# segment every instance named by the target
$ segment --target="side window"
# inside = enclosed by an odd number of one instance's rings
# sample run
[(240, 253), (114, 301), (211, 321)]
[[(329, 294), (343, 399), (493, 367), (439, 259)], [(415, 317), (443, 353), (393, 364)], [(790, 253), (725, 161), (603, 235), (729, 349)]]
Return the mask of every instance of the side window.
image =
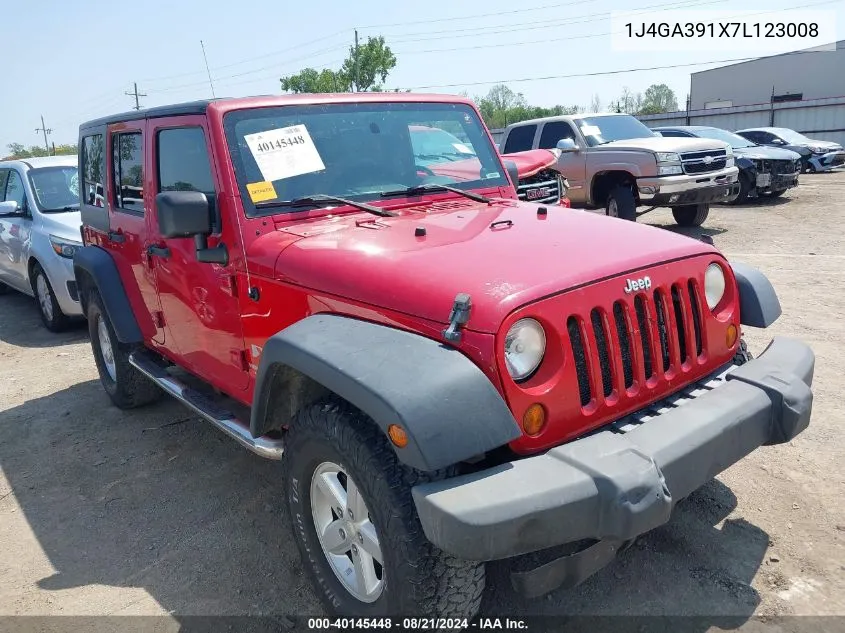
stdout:
[(196, 191), (204, 193), (208, 198), (212, 211), (215, 216), (215, 190), (204, 132), (200, 126), (160, 130), (157, 135), (157, 159), (158, 191)]
[(537, 126), (533, 124), (512, 128), (507, 137), (503, 153), (510, 153), (531, 150)]
[(26, 198), (21, 176), (16, 170), (9, 170), (5, 191), (4, 201), (14, 201), (18, 203), (18, 208), (25, 210), (26, 206), (25, 202)]
[(552, 149), (556, 147), (558, 142), (562, 139), (576, 140), (575, 134), (571, 127), (568, 123), (561, 121), (553, 121), (545, 124), (542, 131), (538, 147), (541, 149)]
[(83, 202), (89, 205), (101, 207), (105, 207), (104, 190), (105, 164), (104, 140), (102, 133), (83, 137), (81, 152), (82, 152), (82, 173), (83, 181), (82, 186)]
[(0, 202), (5, 200), (4, 196), (5, 194), (6, 184), (8, 179), (8, 175), (10, 170), (6, 169), (0, 169)]
[(141, 133), (120, 133), (112, 136), (112, 154), (114, 169), (115, 207), (132, 213), (143, 214), (144, 210), (143, 189), (143, 145)]
[(658, 132), (661, 136), (666, 137), (686, 137), (690, 135), (673, 130), (659, 130)]

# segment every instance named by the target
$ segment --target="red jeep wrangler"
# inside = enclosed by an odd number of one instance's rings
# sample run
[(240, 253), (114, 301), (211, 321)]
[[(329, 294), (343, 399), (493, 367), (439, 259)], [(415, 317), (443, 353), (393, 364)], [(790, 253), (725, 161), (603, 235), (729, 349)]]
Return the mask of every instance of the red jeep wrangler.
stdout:
[[(662, 230), (580, 211), (518, 200), (515, 184), (472, 102), (448, 95), (359, 94), (267, 97), (196, 102), (107, 117), (80, 126), (80, 193), (104, 184), (106, 203), (102, 207), (81, 198), (84, 240), (73, 261), (102, 385), (118, 408), (135, 408), (167, 392), (255, 454), (284, 462), (279, 492), (288, 504), (295, 538), (316, 591), (334, 613), (471, 617), (479, 609), (486, 561), (511, 558), (513, 586), (529, 597), (576, 584), (603, 566), (637, 536), (668, 521), (677, 501), (759, 446), (789, 441), (809, 425), (814, 355), (802, 342), (778, 337), (753, 361), (742, 343), (740, 326), (767, 327), (781, 314), (776, 294), (761, 272), (729, 262), (710, 244)], [(460, 140), (455, 155), (419, 154), (410, 133), (420, 127), (440, 128)]]

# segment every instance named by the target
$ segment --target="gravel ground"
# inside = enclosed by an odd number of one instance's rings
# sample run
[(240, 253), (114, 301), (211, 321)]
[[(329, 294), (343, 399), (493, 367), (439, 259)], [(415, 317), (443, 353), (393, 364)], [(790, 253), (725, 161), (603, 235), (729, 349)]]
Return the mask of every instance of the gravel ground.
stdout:
[[(321, 609), (302, 571), (279, 494), (279, 465), (254, 457), (172, 400), (129, 413), (111, 407), (98, 381), (84, 324), (58, 336), (43, 329), (31, 300), (12, 293), (0, 299), (0, 615), (147, 615), (321, 614)], [(528, 602), (512, 594), (502, 565), (491, 566), (483, 610), (485, 614), (703, 615), (703, 631), (714, 616), (730, 616), (740, 625), (753, 615), (845, 615), (845, 458), (840, 434), (845, 418), (842, 378), (845, 373), (845, 252), (842, 229), (845, 223), (845, 172), (802, 176), (801, 185), (783, 198), (734, 207), (714, 208), (704, 230), (730, 258), (760, 267), (778, 289), (784, 315), (769, 331), (746, 331), (751, 351), (760, 351), (773, 334), (800, 337), (813, 347), (817, 356), (814, 414), (809, 429), (790, 444), (760, 449), (679, 504), (672, 522), (643, 537), (614, 563), (577, 588)], [(640, 219), (669, 230), (679, 230), (662, 209)]]

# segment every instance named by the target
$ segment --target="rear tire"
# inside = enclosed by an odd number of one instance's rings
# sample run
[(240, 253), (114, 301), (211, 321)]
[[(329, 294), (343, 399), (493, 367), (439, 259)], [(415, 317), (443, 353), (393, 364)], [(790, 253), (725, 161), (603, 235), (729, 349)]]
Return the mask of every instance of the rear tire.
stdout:
[(701, 226), (707, 218), (709, 214), (710, 205), (706, 203), (680, 207), (672, 207), (672, 213), (675, 220), (678, 225), (685, 227)]
[(59, 305), (49, 280), (41, 266), (37, 262), (33, 264), (32, 273), (32, 287), (38, 306), (42, 322), (47, 329), (52, 332), (60, 332), (67, 328), (70, 319), (63, 313)]
[(129, 362), (129, 354), (140, 346), (127, 345), (119, 342), (112, 325), (102, 305), (102, 298), (94, 291), (89, 295), (87, 317), (92, 350), (102, 385), (114, 404), (120, 409), (130, 409), (150, 403), (160, 398), (162, 391), (152, 382), (135, 369)]
[(446, 476), (452, 472), (422, 473), (402, 465), (381, 431), (366, 416), (341, 403), (326, 403), (311, 406), (298, 414), (287, 435), (284, 468), (285, 495), (293, 531), (304, 566), (316, 592), (332, 615), (367, 617), (399, 615), (438, 617), (471, 618), (479, 611), (486, 571), (482, 563), (461, 560), (436, 548), (424, 535), (410, 491), (418, 483)]
[(609, 192), (605, 205), (606, 215), (629, 221), (636, 221), (636, 199), (630, 186), (618, 185)]

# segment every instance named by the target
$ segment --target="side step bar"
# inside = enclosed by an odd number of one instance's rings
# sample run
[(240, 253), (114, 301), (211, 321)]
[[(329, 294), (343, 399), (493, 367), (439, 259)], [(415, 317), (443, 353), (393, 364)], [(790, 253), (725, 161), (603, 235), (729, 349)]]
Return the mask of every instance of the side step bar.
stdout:
[(211, 423), (220, 430), (254, 453), (264, 458), (276, 460), (281, 459), (284, 451), (284, 443), (282, 439), (270, 438), (265, 436), (254, 438), (250, 433), (248, 425), (239, 420), (233, 413), (217, 405), (204, 395), (173, 377), (162, 367), (143, 353), (133, 352), (129, 357), (130, 364), (165, 391)]

